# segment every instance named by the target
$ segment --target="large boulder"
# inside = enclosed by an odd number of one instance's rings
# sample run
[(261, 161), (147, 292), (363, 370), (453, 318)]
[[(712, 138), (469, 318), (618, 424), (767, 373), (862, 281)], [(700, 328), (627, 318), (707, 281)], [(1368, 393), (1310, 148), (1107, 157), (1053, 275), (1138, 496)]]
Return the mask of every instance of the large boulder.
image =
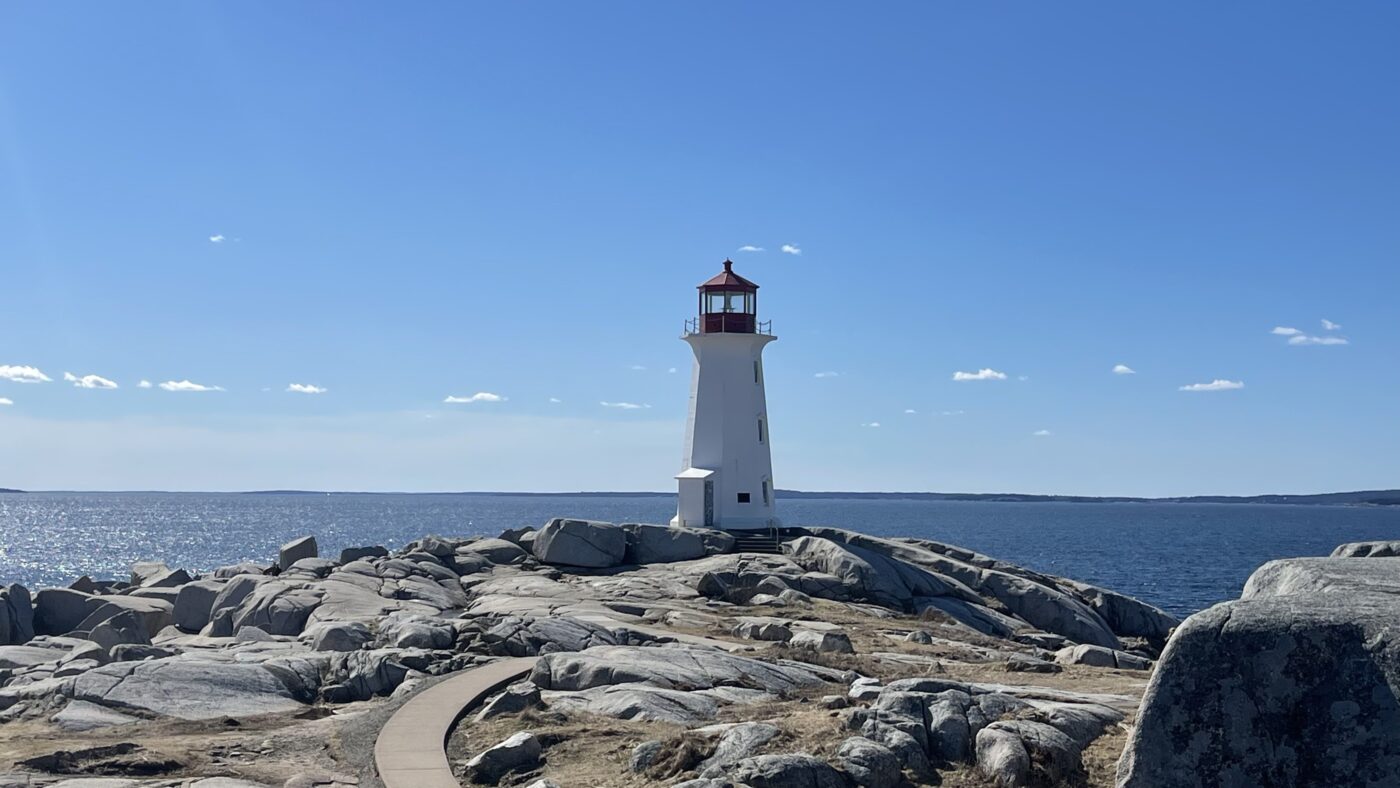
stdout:
[(758, 788), (846, 788), (846, 782), (840, 773), (826, 762), (804, 753), (765, 755), (741, 760), (725, 771), (725, 776), (730, 782)]
[(315, 588), (301, 583), (270, 580), (256, 585), (241, 602), (232, 617), (232, 631), (235, 635), (243, 627), (254, 626), (272, 635), (300, 635), (310, 615), (321, 602), (322, 594)]
[(543, 751), (542, 744), (532, 733), (521, 731), (473, 757), (465, 763), (464, 768), (468, 780), (474, 783), (494, 785), (503, 777), (510, 772), (532, 768), (539, 762)]
[(356, 547), (349, 547), (342, 549), (339, 558), (339, 562), (342, 566), (364, 558), (386, 557), (390, 554), (384, 546), (358, 546)]
[(666, 563), (699, 559), (711, 554), (727, 552), (734, 545), (734, 537), (721, 531), (647, 524), (628, 523), (621, 526), (627, 537), (625, 562), (631, 564), (643, 564)]
[(863, 788), (884, 788), (898, 784), (901, 768), (900, 761), (893, 751), (883, 745), (862, 737), (853, 737), (845, 740), (838, 749), (838, 758), (847, 773), (857, 785)]
[(482, 634), (482, 638), (492, 653), (517, 657), (533, 656), (557, 652), (574, 652), (597, 646), (617, 644), (614, 633), (599, 625), (565, 616), (541, 618), (529, 616), (508, 616), (499, 620)]
[(495, 565), (510, 565), (522, 563), (529, 557), (529, 553), (513, 542), (502, 539), (493, 538), (476, 541), (459, 548), (457, 552), (480, 555)]
[(12, 584), (0, 589), (0, 645), (26, 643), (34, 637), (34, 607), (28, 590), (22, 585)]
[(795, 562), (807, 570), (837, 577), (845, 590), (851, 596), (895, 608), (904, 608), (913, 597), (954, 596), (962, 595), (970, 599), (977, 599), (974, 595), (954, 582), (923, 569), (864, 547), (851, 544), (840, 544), (828, 539), (812, 536), (802, 536), (786, 544), (784, 548)]
[(215, 719), (226, 716), (237, 717), (291, 711), (301, 708), (290, 690), (274, 673), (261, 665), (176, 658), (144, 662), (120, 662), (94, 668), (76, 677), (69, 690), (73, 698), (109, 707), (141, 710), (185, 720)]
[(160, 630), (173, 623), (173, 604), (162, 599), (128, 596), (109, 596), (95, 597), (101, 603), (76, 627), (74, 631), (91, 632), (102, 623), (124, 613), (128, 613), (140, 622), (147, 638), (154, 637)]
[(298, 561), (305, 558), (313, 558), (318, 557), (318, 546), (314, 535), (307, 535), (291, 541), (281, 546), (278, 558), (278, 566), (280, 570), (285, 571)]
[(554, 518), (540, 530), (533, 543), (533, 554), (541, 561), (551, 564), (595, 568), (605, 568), (621, 564), (625, 559), (627, 536), (625, 531), (610, 523), (564, 518)]
[(173, 613), (174, 624), (183, 631), (196, 633), (209, 623), (210, 616), (214, 601), (226, 583), (222, 580), (200, 580), (185, 584), (180, 588), (174, 604)]
[(39, 591), (35, 596), (34, 625), (37, 635), (62, 635), (73, 631), (95, 610), (103, 604), (103, 598), (90, 593), (66, 588), (47, 588)]
[(1400, 541), (1394, 540), (1380, 541), (1361, 542), (1342, 544), (1333, 550), (1330, 557), (1391, 557), (1400, 556)]
[(532, 669), (531, 680), (543, 689), (576, 690), (631, 682), (644, 683), (663, 688), (684, 690), (705, 689), (719, 686), (742, 687), (780, 693), (818, 685), (822, 681), (811, 671), (792, 665), (777, 665), (721, 651), (685, 646), (655, 647), (599, 646), (575, 653), (559, 653), (543, 656)]
[(1280, 788), (1287, 786), (1395, 785), (1400, 767), (1400, 599), (1400, 558), (1275, 560), (1253, 574), (1240, 601), (1221, 604), (1188, 618), (1171, 637), (1145, 693), (1138, 719), (1118, 766), (1119, 788), (1232, 785)]

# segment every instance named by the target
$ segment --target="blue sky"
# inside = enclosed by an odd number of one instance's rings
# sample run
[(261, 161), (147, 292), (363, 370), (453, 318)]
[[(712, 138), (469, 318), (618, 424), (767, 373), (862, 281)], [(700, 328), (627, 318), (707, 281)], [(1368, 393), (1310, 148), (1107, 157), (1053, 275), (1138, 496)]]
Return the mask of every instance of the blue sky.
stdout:
[[(1383, 3), (1018, 4), (852, 3), (149, 4), (6, 6), (0, 28), (0, 403), (0, 487), (87, 489), (665, 490), (679, 466), (690, 355), (678, 336), (695, 291), (727, 255), (762, 288), (759, 306), (781, 339), (766, 352), (775, 471), (780, 488), (1161, 495), (1320, 491), (1398, 486), (1400, 199), (1399, 8)], [(99, 375), (119, 388), (84, 388), (63, 376)], [(1006, 378), (955, 382), (954, 373), (988, 369)], [(165, 391), (158, 384), (183, 380), (222, 391)], [(1224, 391), (1181, 391), (1214, 380), (1244, 384)], [(443, 402), (484, 392), (502, 401)]]

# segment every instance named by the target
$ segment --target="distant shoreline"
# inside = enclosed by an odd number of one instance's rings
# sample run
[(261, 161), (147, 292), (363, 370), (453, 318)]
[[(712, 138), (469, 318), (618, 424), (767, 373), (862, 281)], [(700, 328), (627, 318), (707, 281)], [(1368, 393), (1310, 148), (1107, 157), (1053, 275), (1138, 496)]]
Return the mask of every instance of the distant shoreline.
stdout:
[[(1361, 491), (1313, 494), (1278, 494), (1247, 496), (1186, 496), (1154, 498), (1123, 496), (1093, 496), (981, 493), (810, 491), (776, 490), (777, 497), (788, 499), (837, 499), (1027, 503), (1171, 503), (1400, 506), (1400, 490)], [(398, 492), (275, 490), (228, 492), (104, 491), (80, 491), (66, 490), (34, 491), (0, 488), (0, 493), (23, 494), (29, 492), (70, 493), (166, 494), (207, 495), (223, 494), (264, 496), (277, 495), (327, 496), (332, 495), (443, 495), (509, 497), (578, 497), (589, 498), (674, 497), (674, 492), (635, 491), (627, 492), (583, 491), (573, 492), (501, 492), (489, 491), (421, 492), (414, 493)]]

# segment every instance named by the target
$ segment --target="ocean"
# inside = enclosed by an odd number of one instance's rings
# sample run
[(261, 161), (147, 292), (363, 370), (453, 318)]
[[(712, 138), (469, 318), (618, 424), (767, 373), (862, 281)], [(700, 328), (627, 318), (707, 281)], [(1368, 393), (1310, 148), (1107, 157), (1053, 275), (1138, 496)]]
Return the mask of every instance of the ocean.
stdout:
[[(269, 561), (282, 543), (309, 532), (317, 537), (323, 555), (334, 556), (345, 546), (382, 544), (393, 549), (423, 535), (494, 535), (506, 528), (542, 524), (555, 515), (619, 522), (668, 522), (675, 505), (673, 496), (553, 496), (422, 494), (0, 493), (0, 583), (18, 582), (32, 588), (68, 584), (81, 575), (103, 578), (126, 577), (133, 562), (158, 558), (173, 566), (199, 571), (244, 560)], [(1081, 580), (1133, 595), (1182, 616), (1237, 596), (1250, 573), (1265, 561), (1282, 557), (1326, 555), (1341, 542), (1400, 538), (1400, 507), (1142, 503), (1021, 503), (803, 498), (778, 501), (784, 524), (837, 526), (880, 536), (913, 536), (954, 544), (1040, 571)]]

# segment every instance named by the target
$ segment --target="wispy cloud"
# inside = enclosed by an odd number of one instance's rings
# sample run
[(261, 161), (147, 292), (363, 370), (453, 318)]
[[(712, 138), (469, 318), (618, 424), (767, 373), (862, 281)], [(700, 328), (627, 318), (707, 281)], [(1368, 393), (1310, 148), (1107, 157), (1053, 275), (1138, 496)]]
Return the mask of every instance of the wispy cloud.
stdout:
[(802, 255), (802, 250), (797, 244), (784, 244), (779, 248), (782, 253), (794, 255)]
[(118, 389), (118, 384), (113, 381), (94, 374), (91, 374), (80, 377), (66, 371), (63, 376), (64, 380), (73, 383), (75, 387), (87, 389)]
[(864, 423), (860, 426), (870, 428), (880, 428), (881, 426), (880, 422), (876, 421), (877, 422), (872, 422)]
[(1324, 346), (1349, 345), (1349, 340), (1344, 337), (1336, 336), (1322, 336), (1300, 335), (1289, 337), (1288, 344), (1298, 346)]
[(13, 401), (7, 398), (0, 397), (0, 406), (10, 406), (14, 404)]
[(143, 379), (137, 384), (138, 388), (147, 389), (152, 388), (153, 384), (148, 380)]
[(327, 393), (328, 389), (310, 384), (291, 383), (285, 391), (292, 393), (311, 394), (322, 394)]
[(1040, 429), (1033, 432), (1033, 436), (1040, 437), (1047, 437), (1053, 434), (1050, 430), (1044, 429)]
[(629, 367), (630, 370), (635, 371), (644, 371), (648, 368), (642, 365), (634, 364)]
[(1325, 318), (1324, 317), (1321, 321), (1324, 330), (1331, 331), (1341, 330), (1343, 328), (1341, 324), (1335, 323)]
[(1296, 328), (1292, 327), (1276, 326), (1271, 331), (1272, 334), (1282, 336), (1293, 336), (1302, 334), (1303, 332)]
[(824, 371), (822, 372), (815, 373), (814, 377), (819, 379), (824, 378), (832, 378), (840, 376), (840, 373), (835, 371)]
[(1008, 376), (1005, 373), (988, 368), (984, 368), (976, 372), (972, 372), (956, 371), (952, 377), (953, 380), (959, 382), (975, 381), (998, 380), (1006, 380)]
[(224, 235), (220, 234), (216, 234), (209, 237), (209, 240), (211, 243), (218, 244), (222, 243), (226, 240)]
[(461, 396), (449, 395), (442, 401), (447, 404), (469, 404), (482, 402), (495, 403), (506, 401), (507, 398), (501, 395), (489, 392), (478, 392), (469, 396)]
[(23, 383), (36, 383), (48, 382), (52, 380), (38, 369), (31, 366), (0, 365), (0, 379), (8, 380), (12, 382)]
[(181, 381), (167, 381), (159, 384), (159, 388), (166, 391), (177, 392), (205, 392), (224, 391), (223, 387), (206, 385), (192, 382), (188, 380)]
[(678, 372), (678, 368), (674, 367), (670, 367), (667, 371), (668, 374), (675, 374)]
[(1232, 381), (1225, 379), (1217, 379), (1207, 383), (1198, 383), (1180, 386), (1178, 390), (1189, 392), (1207, 392), (1243, 389), (1245, 384), (1241, 381)]
[(945, 410), (940, 413), (941, 416), (954, 416), (965, 415), (965, 410)]
[(918, 410), (912, 409), (905, 409), (904, 412), (906, 414), (916, 414)]
[(562, 404), (562, 399), (555, 397), (550, 397), (548, 401), (552, 404)]
[(753, 245), (745, 245), (738, 248), (738, 252), (765, 252), (765, 248)]
[(629, 402), (615, 402), (601, 401), (599, 404), (604, 407), (626, 410), (649, 409), (652, 405), (644, 403), (641, 404)]
[(1136, 371), (1127, 365), (1119, 363), (1113, 367), (1112, 372), (1117, 375), (1131, 375), (1136, 374)]

